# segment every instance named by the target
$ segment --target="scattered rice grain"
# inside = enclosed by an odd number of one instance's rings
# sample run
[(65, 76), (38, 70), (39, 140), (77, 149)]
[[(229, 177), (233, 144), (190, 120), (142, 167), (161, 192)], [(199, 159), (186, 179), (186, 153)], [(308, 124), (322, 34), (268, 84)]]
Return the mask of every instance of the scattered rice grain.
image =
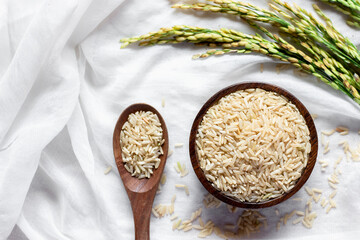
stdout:
[(308, 206), (310, 213), (312, 210), (312, 202), (310, 202)]
[(191, 217), (190, 220), (192, 222), (196, 220), (198, 218), (199, 218), (202, 212), (202, 208), (199, 208), (199, 209), (193, 212)]
[(171, 150), (168, 152), (168, 156), (166, 157), (170, 157), (173, 153), (173, 150)]
[(336, 202), (332, 199), (329, 200), (330, 205), (332, 208), (336, 208)]
[(324, 134), (321, 134), (321, 145), (324, 146), (325, 146), (325, 139)]
[(193, 228), (198, 230), (202, 230), (204, 228), (202, 226), (198, 225), (192, 225)]
[(335, 129), (327, 131), (323, 131), (321, 132), (323, 135), (330, 136), (334, 133), (335, 133)]
[(329, 181), (328, 182), (330, 187), (334, 189), (337, 189), (337, 186), (333, 183)]
[(320, 189), (316, 188), (312, 188), (312, 192), (315, 193), (321, 193), (324, 192)]
[(340, 132), (347, 132), (350, 130), (348, 128), (343, 126), (340, 126), (335, 129), (336, 131), (336, 132), (342, 133)]
[(187, 185), (181, 184), (175, 184), (175, 187), (178, 188), (183, 188), (185, 191), (186, 195), (189, 195), (189, 190)]
[(201, 227), (204, 227), (204, 223), (201, 217), (197, 218), (199, 219), (199, 223)]
[(177, 164), (175, 164), (174, 167), (176, 171), (176, 172), (180, 173), (180, 169), (179, 169)]
[(231, 230), (235, 228), (235, 225), (233, 224), (225, 224), (224, 227), (226, 229), (230, 229)]
[(228, 205), (226, 205), (228, 210), (229, 210), (230, 213), (234, 213), (239, 209), (237, 207), (230, 205), (226, 204)]
[(314, 120), (318, 118), (318, 114), (311, 114), (311, 115), (313, 119)]
[(162, 185), (164, 185), (166, 181), (166, 175), (167, 174), (163, 173), (161, 179), (161, 181), (160, 181)]
[(178, 215), (174, 215), (169, 219), (172, 221), (178, 218)]
[(304, 219), (302, 219), (302, 223), (305, 227), (311, 229), (309, 228), (313, 228), (312, 227), (308, 221)]
[(314, 196), (314, 200), (317, 204), (318, 203), (322, 195), (321, 193), (316, 196)]
[(158, 218), (159, 218), (159, 214), (156, 212), (154, 208), (152, 208), (152, 212), (155, 217)]
[(278, 222), (276, 226), (276, 230), (279, 231), (281, 224), (281, 222)]
[(295, 225), (296, 224), (300, 223), (303, 219), (304, 218), (300, 217), (296, 219), (291, 223)]
[(296, 215), (300, 216), (304, 216), (305, 213), (301, 211), (296, 211)]
[(331, 209), (332, 208), (331, 205), (329, 205), (326, 210), (326, 214), (327, 212), (328, 214)]
[(334, 190), (330, 195), (329, 197), (330, 199), (334, 198), (337, 193), (337, 190)]
[(181, 223), (181, 219), (177, 220), (179, 221), (173, 223), (172, 230), (173, 230), (177, 229), (180, 225)]
[(305, 186), (305, 189), (308, 195), (312, 197), (313, 196), (313, 192), (309, 187)]
[(326, 200), (320, 205), (324, 208), (325, 208), (325, 206), (329, 203), (328, 200), (324, 199)]
[(109, 174), (112, 169), (112, 166), (109, 166), (104, 172), (105, 176), (106, 174), (107, 176), (108, 172)]
[(280, 214), (278, 209), (275, 209), (275, 212), (276, 216), (280, 216), (278, 215)]
[(188, 225), (190, 226), (184, 227), (183, 231), (185, 232), (189, 231), (193, 228), (192, 225)]

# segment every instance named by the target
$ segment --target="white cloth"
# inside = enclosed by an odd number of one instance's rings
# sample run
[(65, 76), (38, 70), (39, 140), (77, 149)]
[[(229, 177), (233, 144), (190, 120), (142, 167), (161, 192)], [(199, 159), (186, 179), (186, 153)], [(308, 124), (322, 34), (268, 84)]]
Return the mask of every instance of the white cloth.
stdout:
[[(142, 48), (132, 47), (120, 50), (119, 38), (134, 36), (156, 30), (160, 27), (184, 24), (216, 28), (225, 27), (253, 33), (252, 29), (236, 19), (218, 15), (175, 10), (169, 7), (177, 1), (159, 0), (155, 1), (125, 0), (32, 0), (2, 0), (0, 5), (0, 234), (0, 239), (6, 239), (16, 224), (29, 239), (133, 239), (133, 226), (131, 208), (115, 165), (112, 150), (112, 133), (117, 118), (124, 108), (133, 103), (144, 102), (151, 104), (161, 112), (167, 124), (170, 136), (170, 148), (175, 150), (166, 165), (167, 182), (153, 204), (169, 203), (173, 193), (177, 194), (175, 212), (183, 219), (189, 218), (192, 212), (202, 206), (202, 197), (206, 192), (191, 169), (187, 142), (193, 119), (204, 102), (213, 94), (222, 88), (232, 84), (247, 81), (261, 81), (275, 84), (289, 90), (303, 102), (311, 112), (319, 115), (316, 124), (318, 131), (332, 129), (342, 124), (350, 127), (350, 134), (346, 136), (333, 135), (329, 138), (331, 150), (324, 158), (319, 150), (319, 159), (325, 159), (331, 164), (323, 174), (317, 164), (307, 184), (324, 190), (326, 197), (331, 191), (326, 178), (332, 173), (333, 163), (344, 152), (337, 146), (339, 141), (348, 140), (353, 148), (359, 143), (360, 107), (345, 96), (313, 78), (294, 75), (292, 69), (276, 73), (275, 64), (271, 59), (257, 55), (231, 55), (193, 61), (191, 55), (204, 52), (204, 48), (187, 45), (172, 46), (168, 45)], [(335, 239), (355, 239), (359, 234), (359, 178), (360, 164), (343, 160), (339, 167), (342, 171), (337, 197), (337, 208), (328, 214), (317, 204), (313, 208), (319, 213), (312, 230), (307, 230), (301, 225), (281, 227), (280, 231), (274, 231), (279, 217), (274, 214), (275, 207), (283, 214), (294, 209), (304, 210), (306, 194), (303, 189), (295, 196), (305, 198), (301, 203), (289, 200), (280, 205), (262, 210), (269, 220), (269, 228), (256, 235), (255, 238), (278, 239), (318, 239), (328, 237)], [(168, 217), (157, 219), (151, 218), (151, 239), (195, 239), (197, 232), (173, 232)], [(203, 220), (210, 219), (220, 225), (235, 221), (240, 212), (230, 215), (224, 205), (217, 209), (204, 209)], [(348, 27), (339, 13), (327, 11), (336, 26), (356, 44), (360, 43), (359, 32)], [(172, 166), (178, 161), (183, 162), (190, 171), (188, 176), (180, 178)], [(173, 187), (175, 183), (186, 183), (190, 189), (190, 197)], [(311, 1), (298, 1), (305, 9), (311, 9)], [(173, 148), (176, 142), (186, 143), (183, 148)], [(113, 169), (107, 176), (103, 174), (108, 165)], [(260, 62), (265, 64), (264, 72), (260, 74)], [(167, 102), (165, 108), (160, 107), (162, 98)], [(251, 1), (263, 6), (263, 1)], [(12, 237), (19, 236), (18, 228)], [(218, 239), (214, 234), (209, 239)]]

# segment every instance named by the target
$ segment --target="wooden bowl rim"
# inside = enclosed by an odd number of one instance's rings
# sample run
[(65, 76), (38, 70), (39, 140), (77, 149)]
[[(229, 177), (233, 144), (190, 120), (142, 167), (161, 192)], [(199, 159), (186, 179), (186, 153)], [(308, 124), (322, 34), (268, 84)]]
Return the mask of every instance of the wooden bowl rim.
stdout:
[[(317, 133), (314, 122), (309, 112), (303, 104), (291, 93), (277, 86), (271, 84), (259, 82), (245, 82), (243, 83), (235, 84), (222, 89), (213, 95), (202, 107), (195, 118), (191, 129), (189, 141), (189, 152), (192, 165), (196, 175), (202, 184), (208, 192), (220, 200), (235, 207), (246, 208), (263, 208), (272, 206), (280, 203), (286, 200), (295, 194), (305, 183), (308, 179), (315, 165), (318, 151), (318, 142)], [(311, 150), (309, 154), (308, 162), (300, 178), (292, 189), (284, 194), (276, 198), (261, 202), (244, 202), (229, 196), (212, 186), (211, 182), (207, 180), (204, 173), (200, 167), (196, 151), (196, 142), (195, 144), (197, 129), (208, 109), (219, 101), (223, 97), (239, 90), (249, 89), (251, 88), (260, 88), (269, 91), (275, 92), (285, 97), (296, 106), (303, 117), (309, 129), (310, 135)]]

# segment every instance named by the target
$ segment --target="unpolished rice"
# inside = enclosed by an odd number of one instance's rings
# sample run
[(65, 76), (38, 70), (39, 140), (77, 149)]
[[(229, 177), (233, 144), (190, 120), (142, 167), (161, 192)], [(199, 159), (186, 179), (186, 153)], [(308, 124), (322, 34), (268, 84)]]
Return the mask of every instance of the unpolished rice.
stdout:
[(203, 202), (204, 206), (207, 208), (211, 208), (216, 207), (216, 208), (220, 207), (221, 203), (221, 201), (216, 198), (213, 195), (209, 194), (208, 194), (204, 197)]
[(311, 114), (311, 115), (313, 119), (314, 120), (318, 118), (318, 114)]
[(316, 196), (315, 194), (314, 197), (313, 196), (315, 203), (318, 203), (322, 195), (322, 193), (321, 193)]
[(192, 213), (192, 215), (190, 219), (191, 222), (195, 221), (201, 214), (202, 212), (202, 208), (199, 208), (199, 209)]
[(324, 135), (331, 136), (334, 132), (335, 134), (335, 129), (328, 131), (322, 131), (321, 133)]
[(138, 111), (129, 115), (128, 119), (123, 126), (120, 135), (120, 143), (122, 150), (122, 157), (126, 170), (131, 173), (131, 175), (140, 178), (150, 178), (154, 170), (157, 169), (160, 164), (160, 157), (163, 153), (162, 146), (165, 140), (163, 138), (163, 131), (158, 116), (150, 111)]
[(166, 157), (170, 157), (173, 153), (173, 150), (171, 150), (168, 152), (168, 156)]
[(207, 179), (218, 189), (230, 196), (236, 197), (242, 201), (258, 202), (277, 197), (293, 188), (295, 184), (300, 177), (307, 163), (311, 145), (309, 139), (309, 131), (304, 119), (296, 107), (284, 97), (273, 92), (266, 91), (262, 89), (247, 89), (232, 93), (222, 98), (206, 112), (199, 126), (196, 139), (196, 147), (201, 169), (203, 170)]
[(315, 193), (320, 193), (318, 194), (322, 193), (322, 190), (317, 188), (312, 188), (312, 192)]
[(299, 216), (304, 216), (304, 212), (300, 211), (296, 211), (296, 214)]
[(330, 199), (329, 201), (330, 205), (332, 208), (336, 208), (336, 202), (334, 200)]
[(190, 225), (183, 228), (184, 233), (185, 232), (189, 231), (193, 228), (192, 225)]
[(229, 212), (231, 213), (235, 213), (238, 209), (237, 207), (230, 205), (226, 204), (228, 205), (226, 205)]
[(193, 229), (200, 230), (204, 229), (203, 228), (202, 226), (198, 225), (192, 225)]
[(164, 185), (166, 181), (166, 175), (165, 172), (162, 176), (160, 181), (162, 185)]
[(305, 185), (305, 189), (309, 196), (313, 196), (313, 190), (306, 186)]
[(340, 133), (344, 132), (348, 132), (350, 130), (348, 128), (343, 126), (340, 126), (335, 129), (335, 130)]
[(276, 216), (279, 216), (280, 214), (278, 209), (275, 209), (275, 212)]
[(187, 195), (191, 194), (189, 192), (188, 186), (183, 184), (175, 184), (175, 187), (178, 188), (184, 188), (186, 195)]
[(324, 208), (328, 203), (328, 199), (327, 201), (326, 198), (323, 198), (321, 202), (321, 206)]
[(152, 213), (153, 213), (155, 217), (159, 218), (159, 215), (153, 207), (152, 209)]
[(333, 208), (331, 207), (333, 206), (329, 205), (326, 210), (326, 214), (330, 212), (329, 211)]
[[(205, 225), (200, 216), (202, 211), (202, 207), (192, 213), (191, 218), (183, 221), (178, 225), (177, 221), (173, 222), (173, 230), (176, 229), (184, 231), (189, 231), (193, 229), (200, 231), (197, 237), (205, 237), (209, 236), (213, 233), (222, 238), (227, 239), (238, 239), (246, 237), (244, 236), (250, 237), (250, 234), (258, 232), (264, 227), (267, 228), (267, 221), (266, 217), (262, 215), (258, 212), (253, 210), (244, 210), (235, 223), (226, 224), (221, 228), (212, 221), (208, 220)], [(193, 224), (197, 218), (199, 222), (199, 225)], [(294, 210), (290, 215), (295, 213)]]
[(337, 186), (331, 182), (329, 180), (328, 182), (330, 187), (334, 189), (337, 189)]
[(291, 223), (296, 224), (300, 223), (303, 219), (304, 218), (300, 217), (296, 219)]
[(106, 175), (109, 173), (111, 173), (109, 172), (113, 169), (112, 168), (110, 165), (104, 172), (105, 176)]
[(170, 219), (172, 221), (178, 218), (178, 216), (177, 215), (173, 215)]
[(337, 193), (337, 190), (334, 190), (330, 195), (329, 197), (330, 199), (334, 198)]
[(278, 223), (277, 221), (276, 230), (277, 232), (280, 228), (281, 224), (280, 220)]
[(181, 223), (181, 219), (177, 220), (179, 221), (173, 223), (172, 230), (173, 230), (177, 229), (180, 225)]

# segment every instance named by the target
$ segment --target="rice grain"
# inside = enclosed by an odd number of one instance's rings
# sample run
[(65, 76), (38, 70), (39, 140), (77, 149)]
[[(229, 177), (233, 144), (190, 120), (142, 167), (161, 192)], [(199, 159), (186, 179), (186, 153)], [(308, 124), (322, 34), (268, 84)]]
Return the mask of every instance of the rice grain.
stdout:
[(104, 175), (107, 175), (109, 172), (110, 174), (110, 172), (112, 169), (112, 167), (110, 166), (104, 171)]
[(296, 219), (291, 223), (295, 225), (296, 224), (300, 223), (303, 219), (304, 218), (300, 217)]
[(335, 129), (328, 131), (323, 131), (321, 132), (323, 135), (330, 136), (334, 133), (335, 133)]
[(184, 147), (182, 146), (185, 144), (182, 143), (177, 143), (173, 146), (176, 148)]

